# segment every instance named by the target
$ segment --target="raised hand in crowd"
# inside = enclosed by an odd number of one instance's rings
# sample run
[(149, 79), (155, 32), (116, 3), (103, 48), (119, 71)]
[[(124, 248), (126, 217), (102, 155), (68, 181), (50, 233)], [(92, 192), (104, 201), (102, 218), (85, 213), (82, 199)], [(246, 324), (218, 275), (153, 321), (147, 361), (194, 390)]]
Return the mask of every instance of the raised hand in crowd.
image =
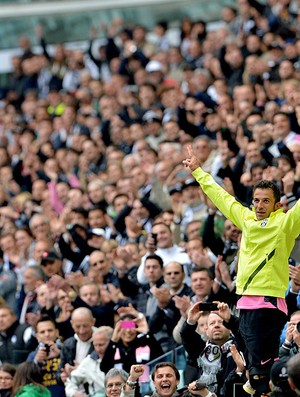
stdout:
[(214, 293), (218, 292), (222, 283), (223, 282), (231, 292), (232, 288), (233, 289), (232, 279), (229, 272), (228, 266), (224, 260), (223, 262), (223, 258), (222, 255), (218, 255), (217, 260), (215, 266), (215, 278), (213, 286)]
[(181, 316), (185, 318), (187, 317), (187, 312), (191, 305), (191, 302), (190, 297), (186, 296), (180, 296), (176, 295), (172, 298), (175, 303), (176, 308), (179, 309)]
[(291, 282), (291, 290), (296, 293), (300, 291), (300, 265), (295, 266), (289, 265), (289, 275)]
[(162, 286), (158, 288), (156, 287), (152, 287), (151, 291), (152, 291), (153, 296), (155, 296), (157, 300), (157, 303), (158, 307), (163, 308), (164, 308), (167, 306), (169, 302), (172, 297), (169, 289), (164, 283)]

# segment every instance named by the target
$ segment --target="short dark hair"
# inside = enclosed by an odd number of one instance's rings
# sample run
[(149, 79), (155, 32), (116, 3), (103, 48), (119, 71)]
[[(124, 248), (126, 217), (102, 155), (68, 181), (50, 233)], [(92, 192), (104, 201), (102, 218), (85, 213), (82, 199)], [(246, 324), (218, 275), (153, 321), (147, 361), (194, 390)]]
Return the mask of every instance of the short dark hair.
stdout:
[(206, 272), (210, 279), (213, 280), (214, 278), (213, 274), (210, 269), (207, 268), (203, 266), (199, 267), (196, 267), (191, 270), (191, 276), (193, 273), (202, 272)]
[(152, 380), (154, 381), (156, 372), (159, 368), (170, 367), (173, 369), (177, 380), (179, 381), (180, 379), (180, 374), (177, 368), (174, 363), (170, 362), (161, 362), (156, 364), (153, 371), (151, 375)]
[(36, 325), (36, 330), (38, 325), (39, 324), (43, 322), (51, 322), (54, 326), (56, 330), (57, 327), (54, 319), (49, 316), (45, 314), (44, 316), (43, 314), (37, 322)]
[(260, 180), (262, 181), (258, 181), (253, 187), (253, 194), (256, 190), (257, 189), (269, 189), (273, 191), (273, 194), (275, 199), (275, 203), (276, 203), (280, 202), (281, 196), (280, 190), (279, 188), (274, 182), (266, 180)]
[(154, 254), (152, 255), (148, 255), (145, 259), (145, 264), (146, 262), (146, 261), (150, 259), (152, 260), (156, 260), (159, 264), (162, 269), (164, 265), (162, 258), (158, 255)]

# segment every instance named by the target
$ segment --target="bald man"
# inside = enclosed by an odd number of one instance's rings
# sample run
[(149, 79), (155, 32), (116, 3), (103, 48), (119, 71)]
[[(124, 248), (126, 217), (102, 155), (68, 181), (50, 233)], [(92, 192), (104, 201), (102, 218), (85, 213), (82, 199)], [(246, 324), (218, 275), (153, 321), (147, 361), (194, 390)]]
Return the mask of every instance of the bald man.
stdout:
[(95, 320), (91, 311), (92, 310), (82, 307), (74, 310), (71, 317), (71, 324), (74, 331), (74, 335), (66, 340), (61, 351), (61, 362), (60, 364), (61, 378), (64, 382), (72, 371), (77, 367), (81, 360), (93, 351), (92, 337), (93, 333), (96, 329), (94, 326)]

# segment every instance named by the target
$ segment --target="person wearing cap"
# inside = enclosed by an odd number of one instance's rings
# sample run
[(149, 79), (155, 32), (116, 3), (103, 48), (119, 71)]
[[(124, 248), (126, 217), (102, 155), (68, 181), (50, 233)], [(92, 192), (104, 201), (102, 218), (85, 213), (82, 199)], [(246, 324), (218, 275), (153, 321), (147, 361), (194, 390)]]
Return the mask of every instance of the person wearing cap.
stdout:
[(296, 239), (300, 232), (300, 201), (298, 200), (295, 206), (286, 213), (282, 212), (280, 201), (280, 192), (277, 185), (269, 181), (260, 181), (254, 186), (253, 193), (254, 210), (252, 211), (238, 202), (235, 198), (218, 185), (212, 177), (201, 169), (200, 164), (190, 145), (187, 159), (183, 162), (185, 166), (191, 168), (192, 174), (201, 186), (204, 192), (227, 218), (242, 230), (242, 236), (239, 254), (239, 263), (236, 282), (236, 289), (238, 296), (237, 307), (240, 311), (239, 329), (248, 351), (248, 362), (250, 378), (243, 387), (247, 393), (254, 394), (256, 390), (261, 393), (269, 392), (269, 379), (271, 366), (278, 355), (280, 334), (286, 321), (287, 309), (285, 297), (288, 286), (289, 278), (288, 260)]
[(270, 384), (271, 392), (270, 396), (275, 397), (295, 397), (296, 393), (293, 391), (289, 382), (288, 367), (287, 368), (288, 362), (288, 358), (282, 358), (279, 360), (275, 361), (271, 369), (270, 378)]
[(161, 142), (165, 139), (165, 135), (162, 130), (161, 125), (161, 115), (154, 111), (150, 110), (143, 115), (142, 119), (144, 132), (145, 134), (145, 139), (153, 149), (157, 150), (158, 148), (158, 144)]
[(146, 64), (145, 70), (147, 73), (147, 80), (156, 87), (160, 85), (163, 81), (164, 79), (165, 69), (164, 65), (160, 62), (156, 60), (150, 60), (147, 65)]
[(206, 215), (207, 207), (205, 203), (202, 199), (201, 189), (199, 189), (199, 185), (193, 178), (189, 178), (185, 180), (182, 186), (182, 196), (183, 206), (181, 214), (182, 218), (181, 223), (181, 229), (183, 233), (190, 222), (194, 220), (203, 220)]
[(49, 279), (54, 275), (64, 276), (63, 275), (62, 265), (62, 261), (61, 259), (56, 252), (52, 250), (53, 251), (45, 252), (43, 253), (41, 259), (40, 264), (45, 275), (47, 279)]

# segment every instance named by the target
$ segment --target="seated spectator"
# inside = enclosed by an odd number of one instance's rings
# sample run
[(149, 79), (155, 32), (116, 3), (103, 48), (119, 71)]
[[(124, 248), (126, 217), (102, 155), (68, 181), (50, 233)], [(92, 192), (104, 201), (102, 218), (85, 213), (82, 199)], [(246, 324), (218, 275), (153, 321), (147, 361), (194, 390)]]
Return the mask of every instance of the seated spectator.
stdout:
[(104, 396), (104, 382), (105, 374), (100, 369), (100, 364), (106, 348), (112, 335), (113, 331), (112, 327), (102, 326), (95, 331), (93, 335), (93, 345), (94, 349), (93, 352), (83, 359), (79, 365), (71, 374), (67, 379), (65, 385), (66, 397), (78, 397), (82, 393), (95, 396)]

